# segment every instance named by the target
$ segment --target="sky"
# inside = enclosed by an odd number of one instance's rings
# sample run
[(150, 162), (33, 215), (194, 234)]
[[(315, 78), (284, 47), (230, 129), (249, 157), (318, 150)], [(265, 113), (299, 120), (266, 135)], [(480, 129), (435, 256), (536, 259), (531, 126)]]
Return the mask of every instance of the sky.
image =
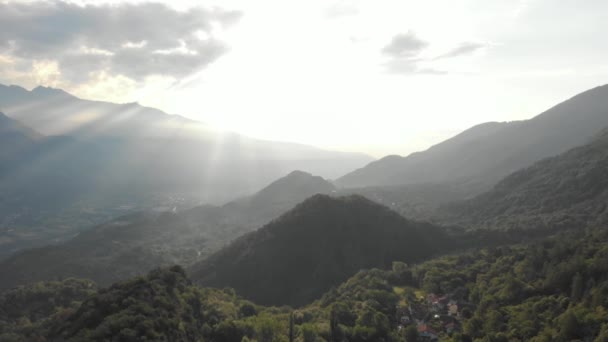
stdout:
[(136, 1), (0, 1), (0, 83), (21, 85), (29, 89), (39, 85), (61, 88), (82, 98), (116, 102), (137, 102), (200, 121), (219, 128), (263, 139), (297, 142), (337, 150), (362, 152), (378, 157), (422, 150), (481, 122), (528, 119), (582, 91), (608, 83), (607, 1), (603, 0), (336, 0), (231, 0), (146, 2)]

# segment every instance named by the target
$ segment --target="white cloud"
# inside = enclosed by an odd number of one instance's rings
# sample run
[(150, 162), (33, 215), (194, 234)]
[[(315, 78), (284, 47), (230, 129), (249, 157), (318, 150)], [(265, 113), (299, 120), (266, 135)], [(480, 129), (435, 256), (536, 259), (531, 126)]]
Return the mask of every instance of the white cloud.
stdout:
[[(121, 75), (140, 82), (149, 76), (159, 75), (180, 78), (201, 70), (224, 54), (228, 49), (224, 43), (214, 37), (215, 28), (228, 26), (240, 18), (240, 13), (216, 8), (211, 9), (195, 8), (179, 11), (160, 3), (80, 5), (64, 1), (42, 2), (44, 1), (0, 3), (0, 21), (4, 27), (0, 31), (0, 54), (32, 63), (49, 60), (54, 62), (65, 79), (76, 84), (88, 82), (92, 74), (102, 72), (114, 75)], [(201, 39), (201, 32), (206, 33), (205, 38)]]

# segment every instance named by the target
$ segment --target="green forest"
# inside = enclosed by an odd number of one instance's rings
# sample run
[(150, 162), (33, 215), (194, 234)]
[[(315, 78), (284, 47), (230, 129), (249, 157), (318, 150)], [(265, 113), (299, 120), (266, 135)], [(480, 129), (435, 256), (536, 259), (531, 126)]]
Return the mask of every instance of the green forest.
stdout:
[[(71, 279), (33, 284), (6, 292), (0, 298), (1, 341), (259, 341), (426, 341), (436, 337), (441, 341), (606, 341), (608, 337), (608, 232), (603, 229), (590, 229), (583, 232), (565, 232), (552, 237), (524, 244), (491, 248), (450, 255), (411, 265), (396, 261), (389, 270), (374, 269), (361, 271), (311, 304), (299, 307), (269, 307), (257, 305), (240, 297), (230, 288), (220, 289), (204, 288), (194, 285), (180, 266), (158, 269), (146, 275), (99, 290), (89, 281)], [(416, 321), (424, 321), (425, 329), (416, 328)], [(446, 300), (452, 304), (441, 305)]]

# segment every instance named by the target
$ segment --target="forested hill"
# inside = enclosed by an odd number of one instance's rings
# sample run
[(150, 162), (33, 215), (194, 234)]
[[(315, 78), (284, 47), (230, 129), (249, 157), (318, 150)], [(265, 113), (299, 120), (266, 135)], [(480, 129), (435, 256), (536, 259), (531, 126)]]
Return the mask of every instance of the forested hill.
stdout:
[(457, 222), (463, 225), (498, 229), (573, 228), (581, 228), (591, 224), (605, 224), (608, 220), (608, 130), (603, 130), (588, 144), (571, 150), (558, 156), (546, 159), (510, 175), (500, 182), (490, 191), (468, 201), (454, 203), (439, 210), (439, 215), (443, 215), (451, 222)]
[(323, 195), (315, 195), (274, 221), (256, 231), (242, 237), (209, 258), (192, 267), (193, 280), (205, 286), (223, 287), (227, 286), (235, 288), (238, 293), (261, 304), (283, 304), (300, 305), (317, 298), (331, 287), (338, 284), (362, 268), (377, 267), (386, 267), (396, 260), (419, 261), (441, 250), (448, 242), (441, 231), (429, 224), (409, 221), (387, 208), (360, 196), (333, 198)]
[(299, 171), (294, 171), (268, 185), (256, 194), (230, 202), (223, 206), (203, 206), (177, 213), (145, 213), (126, 215), (90, 229), (61, 244), (24, 250), (0, 262), (0, 290), (37, 281), (68, 277), (89, 278), (103, 286), (141, 274), (157, 267), (179, 264), (185, 267), (206, 257), (239, 236), (262, 226), (312, 195), (319, 193), (329, 194), (334, 188), (329, 182), (320, 177)]

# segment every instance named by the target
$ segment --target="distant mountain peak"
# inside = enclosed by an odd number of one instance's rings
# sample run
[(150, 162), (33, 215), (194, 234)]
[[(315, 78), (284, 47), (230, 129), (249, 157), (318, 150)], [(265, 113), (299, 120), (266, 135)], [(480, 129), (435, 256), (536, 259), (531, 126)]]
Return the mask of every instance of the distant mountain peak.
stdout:
[(313, 175), (307, 172), (302, 171), (298, 170), (295, 170), (291, 172), (285, 177), (292, 177), (290, 178), (297, 177), (313, 177)]
[(271, 199), (274, 201), (285, 201), (295, 197), (299, 200), (303, 199), (302, 196), (311, 196), (318, 193), (331, 193), (335, 188), (331, 183), (319, 176), (315, 176), (309, 173), (297, 170), (291, 172), (287, 175), (273, 182), (258, 192), (253, 198), (266, 198)]
[(42, 86), (38, 86), (34, 88), (33, 87), (32, 92), (36, 93), (49, 94), (54, 94), (71, 95), (62, 89), (49, 87)]

